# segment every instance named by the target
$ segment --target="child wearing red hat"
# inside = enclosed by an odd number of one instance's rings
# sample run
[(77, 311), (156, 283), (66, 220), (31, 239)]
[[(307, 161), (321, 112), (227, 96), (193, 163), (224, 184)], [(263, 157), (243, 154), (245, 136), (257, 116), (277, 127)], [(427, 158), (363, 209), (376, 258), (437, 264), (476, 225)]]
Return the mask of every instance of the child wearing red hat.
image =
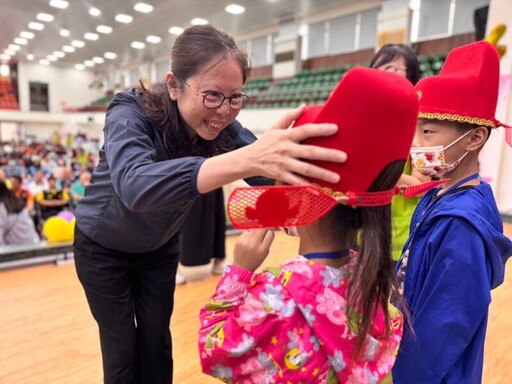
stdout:
[[(230, 383), (378, 383), (390, 373), (402, 333), (402, 315), (389, 302), (389, 296), (395, 288), (390, 254), (391, 234), (391, 218), (390, 203), (397, 190), (396, 185), (408, 156), (417, 120), (418, 100), (414, 87), (405, 79), (369, 67), (349, 70), (324, 106), (308, 107), (296, 124), (311, 122), (329, 122), (338, 124), (339, 130), (332, 138), (308, 140), (310, 144), (347, 151), (347, 161), (339, 167), (333, 163), (315, 163), (340, 174), (340, 180), (336, 185), (314, 179), (312, 185), (241, 188), (234, 191), (228, 200), (228, 212), (234, 226), (238, 228), (260, 228), (244, 232), (235, 245), (233, 264), (227, 266), (214, 295), (200, 312), (199, 348), (202, 367), (205, 373)], [(273, 232), (265, 228), (286, 227), (300, 236), (299, 255), (282, 266), (255, 273), (267, 255), (274, 236)]]
[(443, 186), (429, 191), (419, 203), (411, 221), (411, 231), (396, 271), (399, 284), (410, 313), (411, 322), (404, 327), (404, 335), (392, 373), (394, 384), (426, 383), (469, 384), (481, 382), (484, 346), (491, 290), (503, 283), (505, 263), (512, 253), (512, 242), (504, 236), (502, 221), (490, 186), (481, 180), (478, 174), (478, 155), (493, 128), (504, 125), (494, 118), (498, 94), (499, 59), (495, 49), (487, 42), (482, 41), (457, 48), (450, 52), (439, 75), (422, 79), (416, 86), (420, 101), (419, 121), (414, 142), (422, 147), (411, 148), (412, 165), (425, 175), (441, 177), (449, 180)]

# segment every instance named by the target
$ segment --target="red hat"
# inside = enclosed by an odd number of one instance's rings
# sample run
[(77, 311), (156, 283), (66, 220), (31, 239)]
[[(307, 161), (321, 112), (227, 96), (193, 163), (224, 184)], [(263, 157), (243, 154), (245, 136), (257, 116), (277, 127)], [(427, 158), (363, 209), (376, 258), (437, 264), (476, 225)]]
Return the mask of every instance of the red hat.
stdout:
[(495, 47), (485, 41), (480, 41), (453, 49), (447, 57), (439, 75), (426, 77), (418, 82), (416, 86), (420, 100), (420, 109), (419, 118), (455, 121), (494, 128), (500, 126), (507, 126), (495, 119), (495, 112), (497, 103), (499, 86), (499, 58)]
[(302, 116), (296, 121), (295, 126), (311, 123), (336, 123), (340, 129), (332, 136), (307, 139), (303, 143), (342, 150), (347, 153), (347, 161), (343, 163), (320, 161), (311, 162), (340, 174), (340, 182), (333, 184), (315, 179), (310, 180), (314, 186), (298, 186), (239, 188), (234, 191), (228, 202), (228, 213), (234, 226), (238, 228), (272, 227), (310, 224), (328, 212), (337, 202), (354, 206), (373, 206), (389, 204), (396, 193), (395, 189), (389, 191), (367, 192), (370, 186), (387, 165), (398, 160), (407, 160), (412, 142), (418, 117), (418, 97), (413, 85), (406, 78), (375, 69), (359, 67), (348, 71), (323, 106), (319, 105), (306, 108)]

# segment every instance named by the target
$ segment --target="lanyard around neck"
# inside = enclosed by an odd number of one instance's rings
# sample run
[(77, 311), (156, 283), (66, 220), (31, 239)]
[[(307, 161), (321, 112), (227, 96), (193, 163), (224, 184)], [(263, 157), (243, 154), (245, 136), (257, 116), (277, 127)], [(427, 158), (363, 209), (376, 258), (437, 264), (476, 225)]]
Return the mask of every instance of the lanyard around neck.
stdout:
[(480, 175), (477, 173), (475, 173), (461, 180), (446, 190), (446, 192), (444, 192), (444, 194), (457, 188), (472, 180), (478, 178), (480, 181)]
[(303, 255), (306, 259), (310, 260), (311, 259), (333, 259), (340, 258), (344, 257), (348, 255), (350, 251), (349, 249), (346, 249), (341, 251), (327, 252), (317, 252), (305, 254)]

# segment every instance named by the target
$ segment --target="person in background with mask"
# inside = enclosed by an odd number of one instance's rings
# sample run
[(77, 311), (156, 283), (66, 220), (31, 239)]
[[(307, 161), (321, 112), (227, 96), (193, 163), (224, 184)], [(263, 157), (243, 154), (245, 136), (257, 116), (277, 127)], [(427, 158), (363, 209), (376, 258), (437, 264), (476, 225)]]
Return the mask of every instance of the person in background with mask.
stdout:
[[(374, 68), (407, 78), (414, 86), (420, 78), (420, 70), (416, 54), (410, 46), (403, 44), (386, 44), (379, 49), (370, 62), (370, 67)], [(420, 199), (420, 196), (414, 196), (406, 197), (402, 194), (398, 194), (394, 198), (391, 206), (393, 219), (392, 222), (393, 228), (391, 257), (394, 263), (398, 261), (402, 253), (402, 249), (409, 234), (409, 227), (412, 215)], [(405, 166), (402, 175), (398, 183), (400, 186), (407, 187), (418, 185), (430, 181), (430, 177), (423, 175), (411, 167), (410, 157)]]
[(503, 224), (490, 186), (481, 180), (478, 173), (478, 155), (493, 129), (503, 124), (494, 118), (497, 103), (499, 79), (499, 59), (495, 48), (486, 42), (482, 41), (456, 48), (450, 52), (439, 75), (425, 78), (419, 81), (416, 87), (420, 100), (419, 120), (416, 131), (415, 142), (418, 146), (411, 149), (412, 165), (423, 174), (448, 179), (445, 184), (426, 193), (418, 205), (412, 218), (410, 235), (404, 247), (404, 253), (397, 266), (396, 277), (410, 313), (410, 321), (404, 326), (404, 335), (392, 373), (394, 384), (426, 383), (467, 384), (481, 383), (484, 347), (491, 291), (503, 282), (506, 261), (512, 253), (512, 243), (503, 233)]
[[(311, 186), (252, 187), (234, 190), (228, 202), (228, 211), (234, 226), (241, 229), (260, 228), (242, 233), (235, 246), (233, 264), (227, 266), (215, 293), (200, 312), (199, 347), (202, 367), (205, 373), (230, 383), (381, 383), (391, 370), (402, 332), (402, 315), (389, 302), (389, 296), (396, 288), (390, 254), (391, 230), (391, 201), (396, 192), (396, 185), (408, 156), (417, 120), (418, 102), (414, 87), (405, 78), (396, 78), (377, 70), (368, 68), (355, 68), (347, 72), (324, 106), (311, 106), (297, 122), (336, 122), (341, 130), (332, 138), (311, 141), (317, 144), (346, 151), (349, 161), (341, 166), (333, 164), (331, 169), (339, 169), (341, 180), (335, 184), (314, 180)], [(297, 233), (300, 238), (298, 256), (279, 267), (270, 267), (260, 273), (255, 273), (267, 256), (274, 237), (272, 227), (288, 227), (288, 234)]]

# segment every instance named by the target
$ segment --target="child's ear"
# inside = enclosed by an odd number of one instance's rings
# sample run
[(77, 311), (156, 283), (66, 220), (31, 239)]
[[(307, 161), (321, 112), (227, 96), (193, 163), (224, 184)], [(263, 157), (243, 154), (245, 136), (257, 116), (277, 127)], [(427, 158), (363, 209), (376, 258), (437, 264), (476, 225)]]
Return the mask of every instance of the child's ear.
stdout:
[(178, 84), (172, 72), (170, 71), (166, 74), (165, 78), (168, 91), (169, 95), (172, 100), (176, 101), (178, 95), (179, 87), (178, 89)]
[(466, 148), (467, 151), (473, 151), (478, 150), (483, 147), (483, 146), (487, 140), (490, 132), (488, 128), (483, 126), (480, 126), (475, 128), (474, 127), (473, 131), (470, 136), (470, 140)]

